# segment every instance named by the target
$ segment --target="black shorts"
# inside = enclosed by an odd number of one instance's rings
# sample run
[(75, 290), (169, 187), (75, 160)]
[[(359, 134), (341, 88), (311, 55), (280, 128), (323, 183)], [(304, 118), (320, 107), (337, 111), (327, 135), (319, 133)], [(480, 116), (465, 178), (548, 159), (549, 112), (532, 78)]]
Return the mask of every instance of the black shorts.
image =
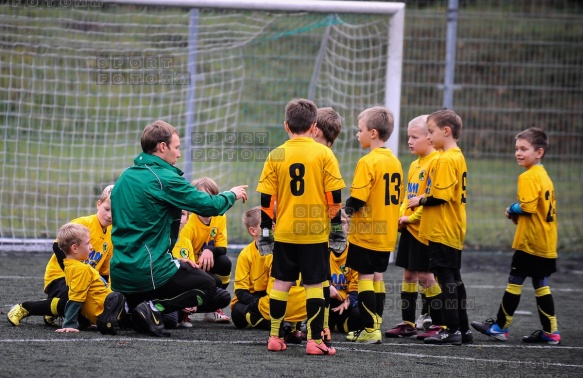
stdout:
[(361, 274), (368, 274), (381, 273), (387, 271), (390, 256), (390, 252), (385, 252), (375, 251), (358, 246), (352, 243), (349, 243), (346, 264), (349, 267), (355, 270)]
[(445, 245), (443, 244), (429, 241), (429, 268), (431, 272), (435, 268), (461, 269), (461, 259), (462, 251)]
[(68, 298), (68, 289), (65, 278), (61, 277), (50, 282), (45, 289), (45, 293), (46, 293), (48, 298)]
[(533, 255), (520, 250), (516, 250), (513, 256), (511, 266), (510, 275), (538, 278), (542, 278), (551, 276), (551, 274), (556, 272), (556, 258), (545, 258)]
[(328, 242), (313, 244), (294, 244), (275, 241), (274, 248), (271, 275), (278, 280), (290, 282), (296, 281), (301, 273), (303, 283), (309, 285), (321, 283), (326, 280), (330, 273), (330, 268)]
[(410, 271), (419, 272), (429, 272), (429, 247), (418, 240), (406, 229), (401, 232), (401, 233), (395, 265), (406, 269)]

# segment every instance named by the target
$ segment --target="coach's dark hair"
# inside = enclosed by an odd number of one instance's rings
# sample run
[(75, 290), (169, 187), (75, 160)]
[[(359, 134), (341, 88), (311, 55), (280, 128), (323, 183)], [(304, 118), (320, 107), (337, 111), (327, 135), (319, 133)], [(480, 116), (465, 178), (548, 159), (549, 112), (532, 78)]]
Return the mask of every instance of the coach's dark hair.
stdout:
[(323, 108), (319, 108), (317, 112), (317, 126), (322, 132), (324, 137), (331, 147), (341, 131), (342, 123), (340, 115), (330, 107), (325, 107)]
[(394, 117), (391, 111), (381, 106), (377, 106), (366, 109), (359, 114), (358, 121), (364, 120), (363, 121), (369, 131), (375, 129), (378, 133), (379, 139), (386, 142), (390, 137), (394, 129)]
[(543, 149), (543, 158), (546, 153), (548, 149), (549, 143), (547, 135), (542, 129), (536, 128), (530, 128), (521, 132), (516, 135), (515, 140), (519, 139), (523, 139), (529, 142), (533, 146), (535, 150)]
[(141, 140), (142, 152), (151, 154), (155, 152), (158, 144), (163, 142), (169, 145), (173, 134), (178, 134), (177, 130), (173, 126), (166, 122), (161, 120), (156, 120), (156, 121), (146, 126), (142, 133)]
[(287, 105), (285, 111), (285, 119), (291, 132), (295, 134), (303, 133), (309, 130), (312, 125), (317, 122), (317, 107), (312, 101), (300, 98), (291, 100)]
[(461, 117), (452, 110), (448, 109), (443, 109), (434, 112), (428, 116), (427, 121), (428, 125), (431, 120), (441, 129), (447, 126), (451, 128), (453, 138), (457, 140), (460, 136), (463, 125), (462, 122)]

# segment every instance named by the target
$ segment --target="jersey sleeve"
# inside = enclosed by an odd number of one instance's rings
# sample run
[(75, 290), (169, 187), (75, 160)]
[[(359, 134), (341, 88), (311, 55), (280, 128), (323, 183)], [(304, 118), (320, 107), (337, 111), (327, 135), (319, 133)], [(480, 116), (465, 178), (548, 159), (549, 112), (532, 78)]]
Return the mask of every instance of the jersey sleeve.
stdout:
[(355, 169), (353, 182), (350, 191), (350, 196), (365, 202), (368, 200), (372, 186), (374, 174), (370, 166), (366, 162), (361, 159), (357, 164)]
[(455, 187), (457, 183), (457, 179), (455, 165), (450, 161), (441, 157), (437, 162), (433, 179), (431, 191), (430, 195), (435, 198), (445, 200), (446, 202), (451, 200), (455, 195)]
[(524, 212), (531, 213), (536, 213), (537, 211), (538, 198), (540, 197), (540, 188), (537, 181), (529, 177), (525, 178), (520, 177), (518, 183), (518, 199), (520, 203), (520, 207)]
[(227, 217), (228, 216), (225, 215), (217, 217), (217, 234), (215, 240), (215, 246), (218, 247), (222, 247), (227, 248), (228, 246), (227, 222)]
[(261, 193), (273, 195), (277, 195), (277, 173), (274, 165), (272, 161), (274, 157), (274, 154), (277, 154), (279, 150), (283, 150), (281, 147), (270, 152), (268, 157), (264, 164), (263, 168), (258, 184), (256, 191)]
[(67, 284), (69, 288), (68, 294), (69, 300), (82, 303), (86, 301), (88, 292), (92, 281), (91, 266), (84, 264), (77, 264), (79, 265), (65, 267), (71, 272), (67, 272)]

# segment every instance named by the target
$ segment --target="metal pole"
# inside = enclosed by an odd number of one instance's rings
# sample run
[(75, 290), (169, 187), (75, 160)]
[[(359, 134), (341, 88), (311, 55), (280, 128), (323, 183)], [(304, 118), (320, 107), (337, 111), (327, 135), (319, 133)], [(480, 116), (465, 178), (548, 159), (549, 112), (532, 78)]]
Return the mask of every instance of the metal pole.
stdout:
[(199, 9), (190, 9), (188, 56), (187, 66), (190, 79), (187, 95), (185, 129), (183, 152), (184, 166), (184, 176), (187, 181), (191, 182), (192, 178), (192, 133), (194, 130), (195, 108), (196, 92), (196, 69), (198, 41), (198, 25)]
[(444, 90), (444, 99), (443, 106), (446, 108), (451, 109), (453, 106), (454, 78), (455, 69), (456, 53), (457, 30), (458, 12), (458, 0), (449, 0), (447, 14), (447, 28), (446, 51)]

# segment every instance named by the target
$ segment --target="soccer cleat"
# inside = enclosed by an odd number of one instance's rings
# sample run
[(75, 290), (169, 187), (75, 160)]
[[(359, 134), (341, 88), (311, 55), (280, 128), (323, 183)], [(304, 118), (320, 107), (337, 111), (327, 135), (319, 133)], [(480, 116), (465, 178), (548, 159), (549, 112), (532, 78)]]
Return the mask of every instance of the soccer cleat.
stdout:
[(280, 338), (276, 336), (270, 336), (269, 340), (268, 338), (268, 342), (267, 349), (270, 351), (284, 351), (288, 348), (287, 347), (284, 341)]
[(230, 317), (223, 313), (221, 309), (219, 309), (214, 312), (210, 313), (205, 313), (202, 320), (203, 322), (222, 323), (228, 323), (231, 321)]
[(62, 326), (63, 318), (59, 316), (48, 315), (44, 315), (46, 316), (43, 316), (43, 320), (45, 324), (45, 325), (49, 326), (60, 327)]
[(423, 340), (429, 337), (433, 337), (440, 333), (444, 328), (440, 326), (434, 325), (433, 325), (429, 327), (429, 328), (426, 332), (419, 334), (417, 334), (417, 339), (419, 340)]
[(421, 314), (415, 322), (415, 328), (418, 330), (428, 330), (429, 328), (432, 324), (432, 320), (429, 314)]
[(107, 334), (116, 335), (119, 328), (119, 321), (121, 318), (124, 311), (126, 302), (124, 297), (121, 293), (115, 292), (110, 292), (105, 299), (103, 312), (97, 317), (97, 328), (101, 334)]
[(402, 322), (393, 328), (386, 331), (385, 332), (385, 336), (389, 338), (399, 338), (415, 336), (417, 333), (416, 329), (412, 327), (412, 326), (405, 322)]
[(349, 341), (361, 343), (374, 344), (382, 344), (382, 335), (380, 330), (375, 330), (371, 332), (364, 330), (354, 331), (353, 335), (349, 335), (345, 338)]
[(188, 313), (183, 313), (183, 319), (176, 325), (180, 328), (192, 328), (193, 326), (193, 324), (191, 322), (191, 321), (190, 317)]
[(20, 304), (16, 304), (18, 305), (13, 306), (8, 313), (7, 316), (8, 321), (14, 326), (19, 326), (22, 319), (29, 316), (31, 314)]
[(323, 340), (319, 345), (316, 341), (312, 340), (308, 340), (306, 347), (306, 354), (309, 355), (335, 355), (336, 351), (334, 347), (327, 345)]
[(436, 335), (431, 337), (428, 337), (423, 340), (425, 344), (444, 345), (462, 345), (462, 335), (460, 331), (451, 332), (445, 329)]
[(296, 324), (293, 325), (289, 322), (283, 322), (282, 325), (284, 337), (284, 342), (287, 344), (301, 344), (302, 340), (302, 335), (301, 331), (294, 329), (295, 325)]
[(470, 329), (465, 332), (462, 332), (462, 343), (465, 344), (469, 344), (473, 343), (473, 335)]
[(490, 318), (483, 322), (472, 321), (471, 325), (472, 327), (483, 334), (491, 337), (498, 340), (503, 341), (507, 341), (508, 337), (508, 328), (502, 329), (497, 325), (494, 319)]
[(526, 343), (546, 343), (550, 345), (556, 345), (560, 344), (560, 340), (561, 340), (559, 332), (557, 331), (553, 333), (548, 333), (541, 330), (537, 330), (530, 335), (522, 337), (522, 341)]
[(132, 325), (137, 332), (142, 333), (147, 333), (159, 337), (170, 337), (171, 333), (165, 330), (161, 313), (157, 310), (152, 309), (149, 302), (146, 301), (139, 304), (132, 312)]

